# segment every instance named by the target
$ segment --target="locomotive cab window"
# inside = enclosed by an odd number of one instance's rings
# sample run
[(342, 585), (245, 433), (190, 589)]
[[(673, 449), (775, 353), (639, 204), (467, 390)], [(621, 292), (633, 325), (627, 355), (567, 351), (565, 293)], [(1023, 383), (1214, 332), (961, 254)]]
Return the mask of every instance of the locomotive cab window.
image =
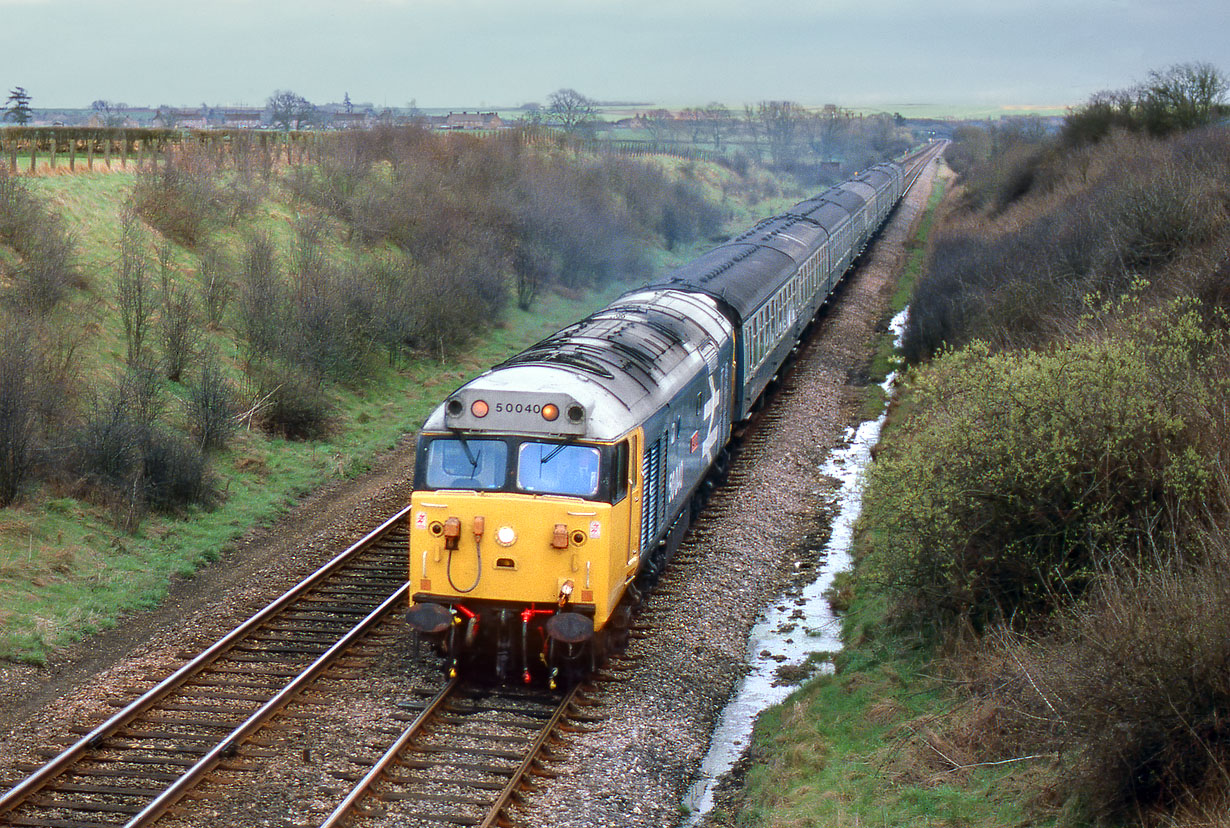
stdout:
[(592, 497), (598, 493), (601, 453), (597, 447), (559, 443), (525, 442), (520, 447), (518, 453), (517, 486), (523, 491), (584, 497)]
[(505, 484), (507, 467), (508, 447), (503, 441), (484, 439), (436, 439), (429, 443), (426, 462), (426, 485), (431, 488), (456, 488), (486, 490), (502, 488)]

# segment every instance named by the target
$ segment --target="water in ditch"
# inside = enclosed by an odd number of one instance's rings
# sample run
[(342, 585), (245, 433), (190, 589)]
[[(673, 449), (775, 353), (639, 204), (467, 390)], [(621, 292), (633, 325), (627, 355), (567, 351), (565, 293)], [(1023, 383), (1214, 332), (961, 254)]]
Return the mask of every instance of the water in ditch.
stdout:
[[(747, 748), (755, 718), (762, 711), (783, 701), (797, 686), (775, 681), (778, 671), (784, 667), (801, 667), (813, 653), (833, 653), (841, 648), (839, 619), (835, 618), (823, 593), (831, 586), (835, 575), (849, 567), (853, 527), (862, 507), (862, 480), (885, 419), (885, 413), (848, 431), (846, 445), (833, 451), (821, 470), (841, 483), (836, 496), (838, 509), (827, 544), (822, 551), (816, 579), (796, 594), (782, 595), (770, 604), (750, 634), (746, 658), (748, 670), (740, 687), (722, 714), (697, 777), (682, 802), (689, 814), (681, 825), (687, 828), (697, 825), (714, 804), (714, 793), (721, 778), (732, 769)], [(890, 326), (899, 347), (908, 309), (895, 316)], [(895, 372), (882, 383), (886, 399), (891, 395)]]

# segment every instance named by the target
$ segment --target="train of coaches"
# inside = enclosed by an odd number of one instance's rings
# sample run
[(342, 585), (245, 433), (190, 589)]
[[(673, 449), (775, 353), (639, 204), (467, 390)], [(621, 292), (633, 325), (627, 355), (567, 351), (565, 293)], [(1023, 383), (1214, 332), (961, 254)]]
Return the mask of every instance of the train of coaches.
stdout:
[(625, 643), (635, 605), (681, 539), (706, 492), (706, 481), (725, 473), (732, 427), (748, 415), (850, 265), (888, 216), (908, 185), (906, 164), (883, 163), (790, 208), (529, 348), (455, 390), (428, 418), (418, 439), (409, 543), (412, 602), (407, 621), (445, 656), (448, 670), (559, 683), (574, 680)]

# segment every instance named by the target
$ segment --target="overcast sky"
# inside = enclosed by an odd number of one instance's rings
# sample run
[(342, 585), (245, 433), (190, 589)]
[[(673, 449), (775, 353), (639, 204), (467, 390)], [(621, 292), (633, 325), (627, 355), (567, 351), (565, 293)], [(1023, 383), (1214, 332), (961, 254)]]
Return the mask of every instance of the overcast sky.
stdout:
[(262, 104), (275, 89), (291, 89), (318, 104), (344, 97), (381, 106), (492, 107), (542, 101), (555, 89), (568, 86), (599, 100), (649, 101), (676, 106), (718, 101), (734, 106), (765, 99), (878, 107), (916, 103), (1059, 106), (1081, 102), (1094, 90), (1129, 87), (1153, 68), (1202, 59), (1230, 73), (1230, 2), (1226, 0), (855, 0), (214, 0), (0, 0), (0, 88), (26, 87), (36, 107), (84, 107), (99, 98), (133, 105)]

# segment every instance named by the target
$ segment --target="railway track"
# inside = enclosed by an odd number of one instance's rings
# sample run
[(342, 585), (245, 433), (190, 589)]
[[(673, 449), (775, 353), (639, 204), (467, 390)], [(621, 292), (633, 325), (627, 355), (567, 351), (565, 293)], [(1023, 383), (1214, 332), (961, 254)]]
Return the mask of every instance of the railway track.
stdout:
[(398, 513), (172, 674), (61, 752), (50, 752), (46, 765), (21, 768), (31, 774), (0, 797), (0, 825), (89, 828), (135, 827), (152, 824), (215, 768), (224, 763), (264, 725), (272, 720), (312, 682), (345, 657), (385, 616), (406, 604), (406, 509)]
[(402, 827), (464, 825), (483, 828), (510, 823), (505, 809), (517, 799), (529, 776), (545, 774), (540, 765), (557, 731), (589, 718), (580, 710), (589, 703), (578, 687), (563, 695), (534, 688), (465, 685), (455, 678), (428, 699), (403, 704), (409, 724), (366, 774), (353, 780), (355, 784), (336, 808), (319, 824), (319, 828), (335, 828), (339, 826), (393, 824)]

